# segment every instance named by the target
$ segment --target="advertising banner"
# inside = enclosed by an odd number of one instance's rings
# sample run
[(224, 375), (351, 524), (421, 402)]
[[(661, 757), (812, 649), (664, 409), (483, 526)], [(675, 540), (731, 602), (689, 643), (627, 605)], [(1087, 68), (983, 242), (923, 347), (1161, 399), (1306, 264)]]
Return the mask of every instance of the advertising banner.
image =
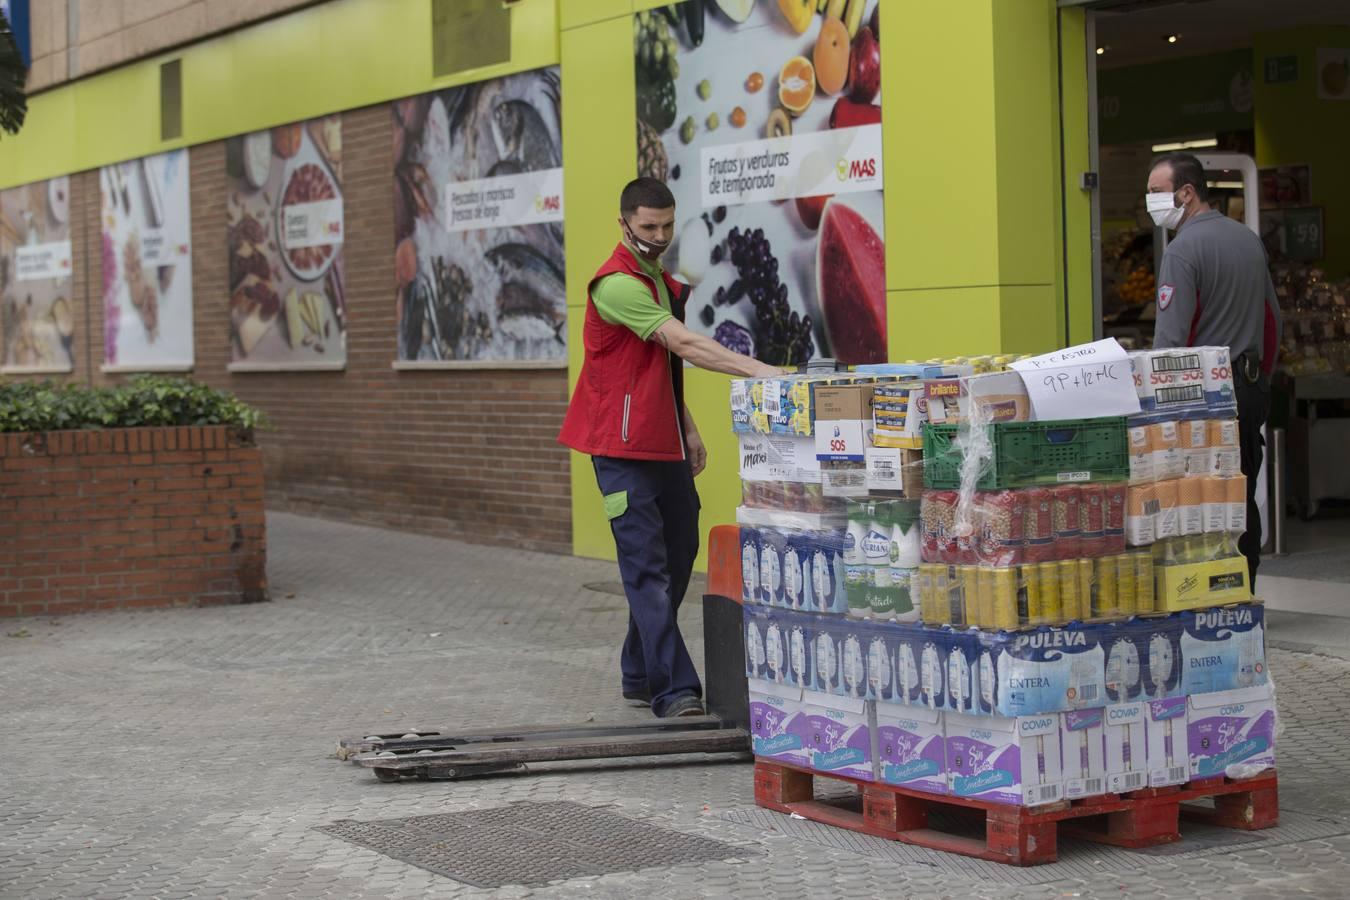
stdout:
[(62, 374), (72, 370), (76, 317), (72, 296), (72, 249), (70, 239), (70, 212), (69, 177), (61, 177), (0, 191), (0, 333), (3, 337), (4, 356), (0, 371)]
[(828, 3), (756, 3), (751, 0), (688, 1), (637, 14), (635, 21), (638, 172), (667, 182), (677, 201), (675, 244), (665, 258), (666, 267), (693, 286), (687, 325), (731, 348), (773, 364), (796, 365), (812, 357), (831, 356), (851, 364), (886, 361), (886, 315), (878, 0), (834, 0)]
[(226, 143), (228, 235), (232, 371), (342, 368), (346, 359), (346, 316), (343, 244), (345, 230), (342, 188), (342, 133), (340, 116), (335, 115), (230, 138)]
[(409, 98), (394, 104), (396, 286), (399, 361), (407, 365), (566, 364), (566, 306), (563, 254), (563, 210), (559, 68), (549, 67)]
[(104, 312), (104, 368), (119, 370), (190, 368), (194, 362), (189, 165), (187, 150), (175, 150), (164, 154), (107, 166), (100, 171), (102, 246), (102, 300)]

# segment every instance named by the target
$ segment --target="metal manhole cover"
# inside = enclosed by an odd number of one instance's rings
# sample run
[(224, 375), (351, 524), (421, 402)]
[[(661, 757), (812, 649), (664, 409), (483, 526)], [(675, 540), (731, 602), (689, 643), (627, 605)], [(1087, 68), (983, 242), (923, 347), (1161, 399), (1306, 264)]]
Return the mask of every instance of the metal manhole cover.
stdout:
[(455, 813), (365, 822), (341, 820), (316, 830), (472, 886), (490, 889), (507, 885), (540, 885), (559, 880), (753, 855), (744, 848), (652, 825), (612, 812), (564, 802), (524, 804)]

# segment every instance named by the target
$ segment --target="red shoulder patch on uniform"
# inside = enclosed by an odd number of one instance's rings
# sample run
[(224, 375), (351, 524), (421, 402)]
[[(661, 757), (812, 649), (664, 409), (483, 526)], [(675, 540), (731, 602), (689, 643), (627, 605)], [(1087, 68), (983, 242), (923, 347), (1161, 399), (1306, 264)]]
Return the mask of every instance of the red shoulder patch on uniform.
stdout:
[(1158, 294), (1158, 307), (1159, 311), (1165, 310), (1169, 307), (1174, 295), (1175, 287), (1170, 284), (1164, 284), (1159, 287)]

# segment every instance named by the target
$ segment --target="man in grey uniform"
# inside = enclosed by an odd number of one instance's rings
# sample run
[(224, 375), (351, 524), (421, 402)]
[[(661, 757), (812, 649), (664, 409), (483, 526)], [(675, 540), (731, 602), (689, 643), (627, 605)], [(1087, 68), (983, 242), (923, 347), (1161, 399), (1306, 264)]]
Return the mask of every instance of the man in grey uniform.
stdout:
[(1280, 339), (1280, 312), (1263, 245), (1255, 233), (1209, 206), (1207, 183), (1202, 165), (1193, 155), (1176, 153), (1156, 159), (1149, 174), (1147, 204), (1154, 223), (1178, 232), (1165, 251), (1158, 280), (1154, 347), (1228, 346), (1230, 350), (1238, 413), (1242, 473), (1247, 477), (1247, 531), (1239, 540), (1239, 549), (1247, 557), (1253, 589), (1262, 541), (1261, 523), (1255, 500), (1256, 479), (1262, 463), (1262, 430), (1270, 404), (1270, 373), (1274, 370)]

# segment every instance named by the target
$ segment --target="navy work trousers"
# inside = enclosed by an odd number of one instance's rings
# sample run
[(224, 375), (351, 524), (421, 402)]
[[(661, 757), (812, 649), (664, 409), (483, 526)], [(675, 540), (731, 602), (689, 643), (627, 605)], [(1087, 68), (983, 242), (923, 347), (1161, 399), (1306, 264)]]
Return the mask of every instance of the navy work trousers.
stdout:
[(702, 697), (700, 680), (679, 630), (677, 615), (688, 586), (699, 547), (699, 501), (689, 463), (650, 461), (593, 456), (595, 471), (615, 540), (619, 566), (630, 612), (628, 629), (620, 657), (623, 692), (650, 692), (653, 713), (662, 716), (671, 702), (683, 696)]

